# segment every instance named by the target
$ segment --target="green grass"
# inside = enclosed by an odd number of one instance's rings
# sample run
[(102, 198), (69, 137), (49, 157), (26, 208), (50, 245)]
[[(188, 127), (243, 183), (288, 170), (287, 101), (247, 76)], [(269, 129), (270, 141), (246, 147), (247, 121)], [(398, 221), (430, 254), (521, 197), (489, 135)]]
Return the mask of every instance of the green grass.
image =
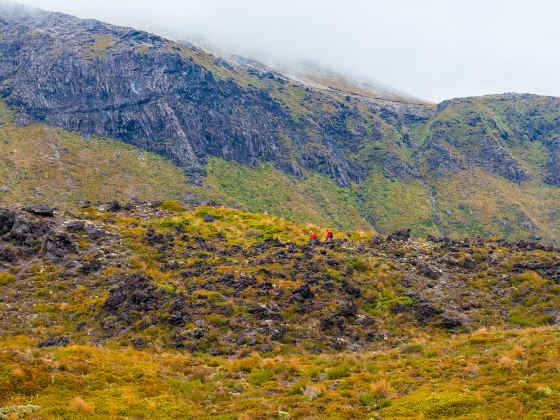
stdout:
[[(437, 180), (433, 182), (441, 225), (444, 232), (460, 237), (489, 236), (511, 238), (524, 238), (538, 234), (546, 238), (559, 238), (560, 228), (555, 215), (556, 203), (560, 202), (560, 188), (545, 185), (537, 180), (531, 180), (520, 185), (514, 184), (502, 178), (495, 177), (482, 170), (474, 170), (466, 173), (458, 174), (450, 178)], [(527, 229), (522, 223), (528, 219), (536, 226), (536, 230)]]
[(118, 141), (96, 138), (86, 140), (77, 134), (39, 124), (34, 124), (25, 128), (19, 127), (11, 122), (12, 112), (0, 103), (0, 185), (7, 188), (8, 192), (0, 192), (0, 204), (13, 203), (25, 204), (30, 203), (48, 203), (60, 206), (74, 207), (86, 199), (93, 201), (127, 200), (134, 196), (140, 199), (154, 199), (179, 198), (183, 196), (187, 180), (181, 170), (162, 157), (138, 149)]
[(358, 210), (356, 194), (353, 188), (340, 187), (327, 177), (310, 172), (305, 179), (299, 180), (287, 175), (267, 163), (254, 168), (215, 158), (211, 158), (207, 167), (208, 173), (205, 186), (194, 190), (199, 194), (209, 199), (218, 200), (227, 205), (238, 205), (253, 212), (268, 213), (304, 223), (311, 223), (343, 229), (371, 229)]
[(373, 219), (375, 227), (384, 232), (389, 232), (409, 226), (414, 236), (424, 236), (437, 233), (437, 228), (433, 222), (433, 211), (426, 188), (418, 180), (403, 180), (386, 178), (379, 171), (373, 171), (364, 184), (364, 199), (363, 212)]

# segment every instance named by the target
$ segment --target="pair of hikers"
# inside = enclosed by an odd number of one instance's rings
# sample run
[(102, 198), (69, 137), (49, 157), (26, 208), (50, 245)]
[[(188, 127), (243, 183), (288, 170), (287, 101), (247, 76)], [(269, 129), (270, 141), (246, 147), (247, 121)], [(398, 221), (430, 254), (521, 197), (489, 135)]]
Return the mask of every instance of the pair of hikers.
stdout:
[[(310, 234), (310, 244), (313, 245), (317, 244), (318, 238), (317, 233), (313, 231), (311, 231)], [(333, 234), (332, 231), (328, 230), (326, 232), (326, 238), (325, 242), (332, 242), (333, 238)]]

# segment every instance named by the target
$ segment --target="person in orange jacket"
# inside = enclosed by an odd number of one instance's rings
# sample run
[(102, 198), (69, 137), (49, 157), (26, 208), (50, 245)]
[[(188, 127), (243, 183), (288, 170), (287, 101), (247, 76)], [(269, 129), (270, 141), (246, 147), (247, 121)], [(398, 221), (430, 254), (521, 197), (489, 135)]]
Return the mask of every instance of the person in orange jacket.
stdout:
[(333, 238), (333, 232), (329, 230), (327, 230), (326, 235), (326, 242), (332, 242)]

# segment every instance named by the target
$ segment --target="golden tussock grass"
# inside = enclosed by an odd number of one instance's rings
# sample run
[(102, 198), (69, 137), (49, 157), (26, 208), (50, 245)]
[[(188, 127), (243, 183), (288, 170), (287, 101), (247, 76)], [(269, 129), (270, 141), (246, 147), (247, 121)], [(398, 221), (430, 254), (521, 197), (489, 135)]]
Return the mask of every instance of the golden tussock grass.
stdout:
[(72, 408), (77, 411), (84, 414), (93, 414), (95, 410), (93, 406), (85, 401), (84, 399), (79, 396), (77, 396), (72, 399), (71, 404)]
[(380, 399), (381, 398), (387, 398), (391, 395), (392, 389), (388, 381), (384, 379), (382, 379), (376, 382), (375, 382), (370, 385), (370, 391), (373, 397)]

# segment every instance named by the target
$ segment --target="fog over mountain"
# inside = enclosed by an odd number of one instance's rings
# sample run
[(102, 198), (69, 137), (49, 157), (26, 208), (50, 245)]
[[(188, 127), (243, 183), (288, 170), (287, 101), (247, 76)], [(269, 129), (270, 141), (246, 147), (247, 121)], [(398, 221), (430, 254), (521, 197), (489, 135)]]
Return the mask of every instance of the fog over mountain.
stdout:
[(311, 0), (303, 2), (294, 0), (274, 1), (241, 0), (234, 2), (223, 0), (162, 0), (77, 2), (65, 0), (23, 0), (25, 4), (76, 15), (83, 18), (94, 18), (117, 24), (138, 27), (176, 39), (198, 39), (226, 51), (256, 58), (270, 64), (289, 64), (302, 61), (311, 61), (330, 69), (363, 79), (375, 80), (404, 92), (436, 102), (447, 98), (516, 91), (560, 96), (560, 82), (556, 76), (560, 67), (560, 58), (552, 52), (560, 35), (560, 29), (555, 21), (560, 11), (560, 4), (551, 0), (524, 1), (440, 0), (355, 1)]

